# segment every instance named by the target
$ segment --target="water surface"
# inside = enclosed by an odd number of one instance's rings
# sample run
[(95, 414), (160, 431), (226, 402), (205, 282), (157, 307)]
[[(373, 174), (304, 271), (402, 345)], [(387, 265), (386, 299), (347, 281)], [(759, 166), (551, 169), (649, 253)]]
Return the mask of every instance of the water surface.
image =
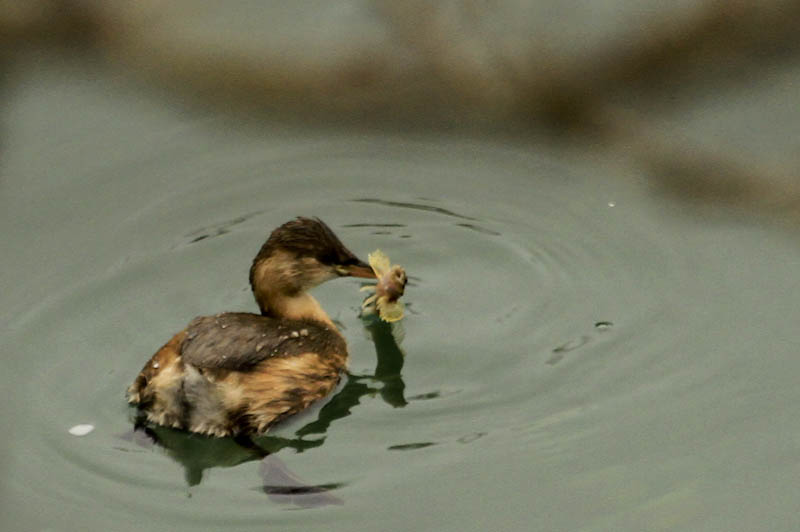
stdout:
[[(13, 85), (6, 111), (0, 204), (4, 251), (2, 280), (3, 424), (0, 522), (9, 530), (642, 530), (791, 530), (795, 514), (800, 425), (796, 415), (797, 342), (790, 335), (799, 318), (793, 292), (800, 253), (793, 238), (719, 212), (713, 218), (655, 197), (632, 170), (532, 143), (277, 128), (239, 129), (226, 120), (163, 107), (126, 82), (84, 66), (45, 65)], [(331, 402), (261, 443), (271, 458), (229, 440), (209, 440), (162, 429), (159, 447), (131, 431), (124, 390), (153, 351), (196, 315), (255, 308), (246, 282), (250, 261), (272, 228), (299, 214), (320, 216), (360, 256), (380, 247), (410, 273), (406, 318), (396, 330), (359, 317), (358, 281), (337, 279), (314, 293), (341, 326), (351, 348), (351, 372)], [(85, 437), (69, 433), (79, 423), (95, 426)]]

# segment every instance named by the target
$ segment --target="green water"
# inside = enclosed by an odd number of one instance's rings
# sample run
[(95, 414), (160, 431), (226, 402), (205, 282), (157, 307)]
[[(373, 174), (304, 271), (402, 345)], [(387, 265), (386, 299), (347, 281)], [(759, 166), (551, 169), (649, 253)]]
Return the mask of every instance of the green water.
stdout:
[[(795, 239), (721, 212), (707, 217), (654, 195), (632, 169), (527, 141), (478, 140), (264, 126), (255, 128), (165, 105), (126, 81), (94, 68), (52, 64), (32, 69), (8, 87), (4, 119), (0, 212), (2, 235), (2, 406), (0, 524), (10, 530), (794, 530), (800, 438), (797, 341), (791, 334), (799, 318), (794, 293), (800, 256)], [(277, 451), (266, 460), (229, 440), (209, 440), (161, 430), (161, 447), (133, 439), (124, 390), (152, 352), (196, 315), (256, 308), (246, 282), (250, 261), (272, 228), (299, 214), (320, 216), (361, 257), (379, 247), (407, 269), (412, 281), (406, 292), (407, 316), (397, 330), (359, 318), (358, 281), (338, 280), (319, 287), (314, 294), (342, 328), (351, 352), (351, 374), (328, 405), (289, 425), (263, 445)], [(268, 496), (262, 472), (280, 466), (306, 484), (328, 490), (308, 509), (301, 498)], [(81, 422), (94, 425), (94, 432), (78, 438), (67, 431)]]

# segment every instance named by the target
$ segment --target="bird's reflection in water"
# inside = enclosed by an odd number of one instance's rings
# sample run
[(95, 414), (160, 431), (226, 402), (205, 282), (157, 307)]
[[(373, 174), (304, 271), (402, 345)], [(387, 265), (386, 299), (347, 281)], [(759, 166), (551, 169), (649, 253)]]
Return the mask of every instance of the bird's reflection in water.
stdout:
[(163, 427), (147, 425), (137, 418), (133, 432), (124, 438), (143, 446), (156, 445), (164, 449), (169, 456), (184, 467), (186, 480), (189, 486), (196, 486), (202, 481), (205, 470), (216, 467), (231, 467), (250, 461), (260, 460), (259, 473), (263, 481), (261, 489), (275, 502), (292, 504), (302, 507), (312, 507), (343, 503), (329, 492), (342, 484), (312, 485), (297, 479), (273, 453), (288, 447), (299, 453), (323, 445), (328, 427), (336, 420), (348, 416), (364, 395), (379, 396), (392, 407), (401, 407), (407, 404), (404, 394), (405, 385), (401, 373), (405, 357), (398, 344), (398, 338), (402, 336), (402, 322), (391, 324), (383, 322), (374, 315), (366, 315), (361, 319), (375, 346), (377, 362), (374, 374), (358, 375), (348, 373), (344, 378), (344, 383), (331, 399), (319, 409), (317, 418), (301, 427), (290, 437), (266, 436), (254, 437), (214, 438)]

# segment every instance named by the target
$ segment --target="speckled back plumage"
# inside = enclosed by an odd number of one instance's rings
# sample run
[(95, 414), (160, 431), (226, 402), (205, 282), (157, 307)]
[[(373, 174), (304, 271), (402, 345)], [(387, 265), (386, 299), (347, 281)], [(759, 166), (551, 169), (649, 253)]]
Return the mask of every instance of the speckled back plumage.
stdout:
[(267, 358), (286, 357), (308, 352), (314, 352), (323, 357), (346, 352), (346, 345), (341, 335), (318, 322), (311, 320), (288, 320), (245, 313), (224, 313), (219, 315), (194, 318), (187, 328), (187, 334), (181, 345), (181, 355), (184, 362), (199, 368), (238, 370), (247, 370)]

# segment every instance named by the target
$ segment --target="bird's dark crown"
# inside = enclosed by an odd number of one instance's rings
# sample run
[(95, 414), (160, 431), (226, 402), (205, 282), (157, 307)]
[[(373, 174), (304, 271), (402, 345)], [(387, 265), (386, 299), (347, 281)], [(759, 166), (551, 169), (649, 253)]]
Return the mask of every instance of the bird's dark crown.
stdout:
[(277, 250), (281, 250), (292, 253), (299, 257), (312, 257), (327, 265), (342, 265), (359, 262), (356, 256), (349, 251), (329, 227), (318, 218), (299, 217), (296, 219), (288, 222), (274, 230), (262, 248), (260, 254), (264, 252), (270, 254)]
[(290, 253), (299, 259), (308, 257), (316, 259), (319, 263), (329, 266), (346, 266), (362, 262), (353, 253), (349, 251), (329, 227), (319, 218), (299, 217), (276, 228), (261, 248), (254, 260), (251, 270), (251, 283), (253, 272), (257, 264), (279, 251)]

